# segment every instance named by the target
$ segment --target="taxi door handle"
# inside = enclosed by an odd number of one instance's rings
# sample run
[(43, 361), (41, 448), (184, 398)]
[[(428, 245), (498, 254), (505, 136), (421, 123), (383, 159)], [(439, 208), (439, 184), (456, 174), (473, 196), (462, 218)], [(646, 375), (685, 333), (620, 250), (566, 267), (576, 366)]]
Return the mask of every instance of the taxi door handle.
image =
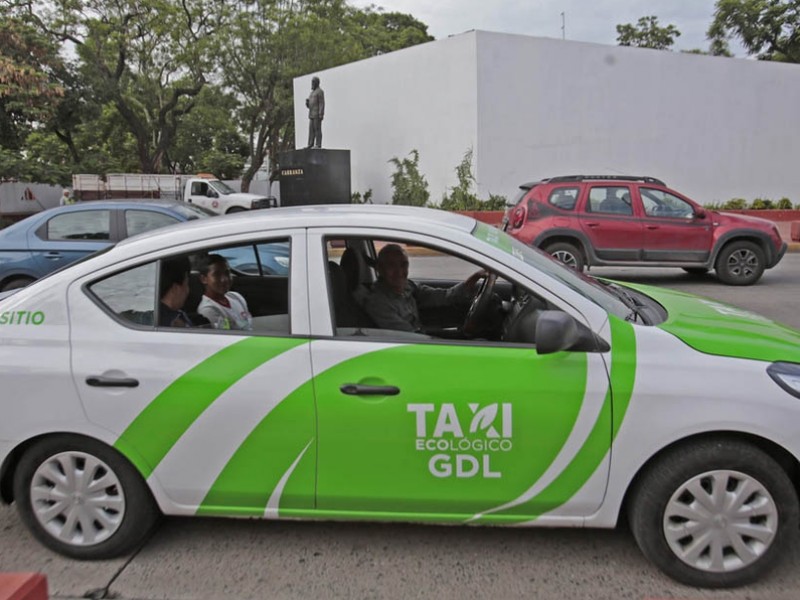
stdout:
[(98, 387), (122, 387), (133, 388), (138, 387), (139, 383), (138, 380), (131, 378), (117, 378), (98, 376), (88, 376), (86, 382), (89, 386)]
[(645, 227), (649, 230), (655, 230), (661, 228), (657, 225), (648, 225)]
[(598, 222), (588, 222), (587, 221), (586, 226), (592, 228), (597, 227), (601, 224)]
[(394, 386), (376, 386), (356, 384), (345, 384), (339, 387), (341, 392), (348, 395), (384, 395), (389, 396), (398, 395), (400, 392), (399, 388)]

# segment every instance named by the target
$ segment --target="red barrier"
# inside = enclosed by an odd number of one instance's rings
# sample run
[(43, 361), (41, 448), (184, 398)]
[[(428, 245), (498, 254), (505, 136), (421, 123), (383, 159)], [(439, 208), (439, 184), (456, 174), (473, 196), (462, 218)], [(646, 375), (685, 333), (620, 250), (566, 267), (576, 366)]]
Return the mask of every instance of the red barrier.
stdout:
[(46, 578), (43, 574), (37, 573), (0, 573), (0, 600), (48, 600), (48, 591)]

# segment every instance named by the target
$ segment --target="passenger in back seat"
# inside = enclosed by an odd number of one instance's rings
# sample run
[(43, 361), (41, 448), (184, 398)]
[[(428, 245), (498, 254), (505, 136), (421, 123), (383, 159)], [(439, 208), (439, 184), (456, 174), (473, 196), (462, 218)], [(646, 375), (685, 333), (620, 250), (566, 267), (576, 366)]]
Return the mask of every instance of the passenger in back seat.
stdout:
[(221, 329), (252, 330), (252, 317), (246, 301), (242, 295), (236, 292), (230, 291), (232, 281), (230, 268), (228, 262), (223, 256), (216, 254), (209, 254), (200, 259), (198, 265), (200, 280), (204, 287), (204, 294), (197, 309), (198, 313), (208, 319), (214, 328)]

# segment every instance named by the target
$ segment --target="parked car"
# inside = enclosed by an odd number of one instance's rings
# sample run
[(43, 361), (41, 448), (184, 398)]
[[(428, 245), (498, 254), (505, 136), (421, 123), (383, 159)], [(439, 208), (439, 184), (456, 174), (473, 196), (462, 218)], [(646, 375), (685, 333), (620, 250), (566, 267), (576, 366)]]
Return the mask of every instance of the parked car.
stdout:
[(679, 267), (692, 274), (703, 274), (714, 268), (721, 282), (732, 285), (750, 285), (759, 280), (765, 270), (778, 264), (787, 248), (773, 222), (753, 217), (708, 210), (652, 177), (575, 175), (550, 178), (520, 185), (521, 191), (510, 212), (508, 233), (524, 243), (540, 248), (579, 271), (588, 266), (620, 266)]
[(203, 218), (214, 215), (204, 209), (177, 201), (145, 200), (118, 200), (85, 202), (53, 208), (33, 215), (0, 231), (0, 291), (23, 287), (41, 277), (96, 251), (107, 247), (124, 238), (157, 228), (180, 222)]
[[(495, 228), (462, 215), (414, 207), (343, 205), (280, 209), (196, 221), (139, 235), (24, 288), (0, 296), (0, 496), (16, 505), (25, 525), (45, 546), (74, 558), (97, 559), (129, 553), (141, 545), (162, 514), (242, 517), (374, 520), (528, 526), (612, 527), (626, 517), (642, 552), (669, 575), (689, 585), (720, 587), (751, 582), (795, 549), (800, 475), (800, 333), (740, 309), (690, 295), (642, 285), (618, 285), (581, 274)], [(278, 275), (242, 269), (232, 282), (252, 314), (252, 330), (159, 326), (161, 269), (211, 253), (257, 256), (269, 246), (288, 249), (287, 273)], [(425, 272), (424, 282), (463, 304), (420, 306), (421, 329), (411, 332), (377, 327), (367, 311), (377, 252), (391, 242), (408, 247), (411, 274)], [(445, 291), (475, 271), (485, 273), (474, 295)], [(174, 281), (187, 294), (183, 309), (191, 313), (199, 300)]]

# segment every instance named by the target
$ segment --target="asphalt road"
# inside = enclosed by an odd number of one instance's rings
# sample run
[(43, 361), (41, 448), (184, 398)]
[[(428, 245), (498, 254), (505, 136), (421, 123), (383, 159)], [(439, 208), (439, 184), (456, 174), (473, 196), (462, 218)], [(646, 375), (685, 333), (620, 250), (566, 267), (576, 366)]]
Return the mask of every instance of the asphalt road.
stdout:
[[(517, 598), (613, 600), (655, 598), (762, 600), (796, 600), (800, 595), (800, 532), (796, 535), (783, 563), (760, 583), (728, 592), (700, 590), (675, 584), (644, 559), (624, 526), (615, 531), (506, 529), (378, 524), (275, 522), (214, 519), (166, 519), (151, 538), (135, 555), (114, 561), (84, 562), (69, 560), (43, 549), (25, 530), (12, 507), (0, 506), (0, 571), (36, 571), (46, 573), (52, 598), (122, 598), (135, 600), (178, 599), (236, 600), (274, 598), (393, 598), (513, 599)], [(697, 278), (676, 270), (595, 269), (591, 272), (608, 277), (667, 286), (703, 295), (763, 314), (800, 329), (797, 295), (800, 282), (800, 254), (790, 254), (756, 286), (736, 289), (718, 284), (713, 275)]]

